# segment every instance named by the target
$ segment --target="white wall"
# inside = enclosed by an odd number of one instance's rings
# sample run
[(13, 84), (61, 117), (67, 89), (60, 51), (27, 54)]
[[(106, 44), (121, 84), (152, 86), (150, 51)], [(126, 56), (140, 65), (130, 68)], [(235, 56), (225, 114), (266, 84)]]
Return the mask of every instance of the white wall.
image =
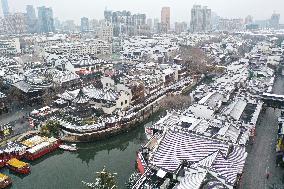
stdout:
[(128, 107), (131, 101), (130, 93), (129, 95), (127, 92), (123, 91), (120, 92), (120, 97), (117, 99), (116, 104), (116, 108), (118, 108), (123, 109)]
[(132, 98), (132, 94), (131, 89), (123, 84), (118, 84), (116, 85), (116, 89), (119, 93), (121, 91), (125, 91), (129, 93), (130, 97), (131, 100)]
[(103, 85), (103, 88), (114, 89), (115, 85), (114, 87), (115, 83), (114, 80), (112, 78), (108, 77), (103, 77), (102, 76), (101, 81)]
[(21, 53), (20, 44), (19, 38), (14, 38), (13, 41), (13, 45), (16, 49), (17, 53)]

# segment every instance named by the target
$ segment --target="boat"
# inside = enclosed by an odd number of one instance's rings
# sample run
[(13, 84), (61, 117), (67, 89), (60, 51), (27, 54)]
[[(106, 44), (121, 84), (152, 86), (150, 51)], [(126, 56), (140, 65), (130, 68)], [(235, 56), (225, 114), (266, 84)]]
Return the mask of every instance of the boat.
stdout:
[(0, 151), (0, 168), (4, 167), (6, 164), (6, 163), (9, 159), (9, 157), (7, 157), (5, 153), (2, 151)]
[(11, 185), (12, 183), (12, 182), (11, 178), (6, 175), (0, 173), (0, 189), (3, 189)]
[(18, 143), (14, 142), (8, 142), (7, 145), (4, 146), (0, 148), (0, 168), (4, 167), (9, 160), (13, 158), (20, 159), (23, 157), (26, 152), (26, 147)]
[(26, 149), (27, 147), (19, 143), (15, 142), (8, 142), (7, 145), (6, 145), (0, 149), (0, 168), (2, 164), (3, 166), (3, 162), (7, 163), (6, 162), (10, 159), (12, 158), (21, 159), (23, 157), (26, 152)]
[(32, 161), (41, 157), (48, 153), (55, 151), (60, 145), (61, 144), (60, 140), (59, 140), (55, 138), (51, 137), (52, 138), (46, 138), (45, 141), (38, 144), (34, 146), (27, 150), (25, 155), (25, 159)]
[(7, 160), (6, 166), (11, 170), (21, 174), (29, 174), (30, 172), (30, 166), (29, 164), (19, 160), (15, 158), (10, 159), (8, 162)]
[(60, 149), (68, 151), (77, 151), (77, 149), (76, 144), (66, 145), (67, 144), (63, 144), (59, 146)]
[(4, 167), (6, 164), (6, 162), (10, 159), (6, 158), (1, 158), (0, 161), (0, 168)]

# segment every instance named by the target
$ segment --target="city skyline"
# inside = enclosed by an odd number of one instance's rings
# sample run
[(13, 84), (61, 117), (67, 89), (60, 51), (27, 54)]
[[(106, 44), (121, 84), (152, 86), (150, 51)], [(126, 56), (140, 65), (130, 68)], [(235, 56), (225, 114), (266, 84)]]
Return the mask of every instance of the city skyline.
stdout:
[(83, 188), (140, 189), (247, 189), (283, 188), (284, 156), (284, 8), (284, 0), (153, 0), (0, 0), (0, 179), (0, 189), (79, 189)]
[[(87, 0), (81, 0), (80, 2), (73, 0), (63, 0), (59, 1), (51, 0), (27, 0), (23, 1), (15, 0), (8, 0), (10, 12), (25, 12), (26, 5), (30, 4), (34, 6), (35, 8), (41, 6), (51, 6), (54, 12), (54, 17), (57, 17), (61, 20), (74, 20), (79, 25), (81, 17), (85, 17), (99, 19), (103, 19), (103, 13), (105, 9), (117, 11), (118, 10), (128, 10), (134, 13), (145, 13), (148, 18), (160, 18), (160, 12), (162, 7), (167, 6), (171, 7), (171, 23), (184, 21), (188, 23), (190, 22), (190, 10), (194, 4), (200, 4), (203, 6), (207, 6), (220, 16), (226, 18), (244, 18), (248, 15), (252, 15), (255, 20), (260, 20), (269, 19), (274, 11), (275, 12), (284, 15), (284, 11), (279, 8), (284, 6), (284, 2), (275, 0), (260, 2), (256, 0), (252, 0), (248, 2), (244, 0), (239, 1), (233, 0), (228, 3), (224, 0), (214, 0), (214, 2), (207, 0), (203, 0), (189, 1), (181, 0), (179, 4), (175, 1), (169, 0), (159, 1), (159, 2), (147, 0), (138, 0), (134, 2), (129, 0), (124, 0), (117, 2), (109, 0), (104, 0), (102, 3), (96, 0), (91, 2)], [(284, 18), (280, 18), (280, 23), (284, 23)], [(65, 8), (68, 3), (68, 9)], [(265, 11), (262, 7), (266, 7)], [(258, 6), (255, 6), (256, 2)], [(3, 17), (2, 11), (1, 14)]]

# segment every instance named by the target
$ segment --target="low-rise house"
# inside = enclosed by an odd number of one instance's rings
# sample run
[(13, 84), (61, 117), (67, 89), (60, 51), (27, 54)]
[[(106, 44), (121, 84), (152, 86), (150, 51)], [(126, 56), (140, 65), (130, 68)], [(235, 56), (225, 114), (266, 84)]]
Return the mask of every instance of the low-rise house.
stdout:
[(20, 43), (19, 38), (13, 38), (15, 39), (1, 40), (0, 41), (0, 54), (3, 55), (16, 55), (20, 53), (21, 53)]
[(267, 65), (269, 65), (273, 67), (277, 66), (277, 64), (278, 66), (281, 60), (281, 56), (268, 56), (267, 61)]
[(62, 100), (71, 102), (68, 104), (70, 104), (75, 100), (77, 103), (78, 99), (82, 99), (83, 98), (78, 98), (78, 95), (82, 96), (83, 93), (85, 97), (86, 97), (84, 101), (88, 101), (89, 104), (94, 106), (97, 108), (101, 108), (105, 114), (112, 114), (116, 111), (118, 110), (122, 111), (129, 107), (131, 103), (131, 94), (125, 91), (116, 91), (112, 89), (100, 89), (90, 86), (82, 89), (78, 89), (73, 91), (67, 91), (62, 94), (58, 95)]
[(93, 55), (100, 55), (111, 54), (112, 52), (112, 45), (109, 43), (105, 41), (99, 40), (87, 40), (82, 42), (66, 43), (66, 42), (51, 46), (44, 46), (44, 51), (49, 53), (64, 54), (73, 54), (84, 55), (88, 55), (92, 54)]
[(7, 104), (7, 97), (4, 93), (0, 92), (0, 114), (4, 113), (8, 111), (7, 106), (8, 102)]

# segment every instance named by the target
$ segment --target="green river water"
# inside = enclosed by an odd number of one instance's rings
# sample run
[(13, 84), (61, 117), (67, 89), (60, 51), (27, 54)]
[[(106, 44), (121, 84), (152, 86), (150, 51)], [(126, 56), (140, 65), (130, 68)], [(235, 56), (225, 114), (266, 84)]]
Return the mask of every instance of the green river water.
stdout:
[(136, 152), (142, 144), (146, 142), (146, 137), (144, 133), (144, 126), (148, 124), (152, 124), (152, 120), (144, 125), (142, 125), (131, 131), (102, 141), (90, 143), (79, 144), (77, 145), (79, 149), (77, 152), (70, 152), (58, 150), (39, 159), (31, 163), (31, 174), (26, 176), (16, 175), (5, 168), (1, 170), (1, 172), (8, 175), (12, 178), (13, 184), (10, 188), (13, 189), (81, 189), (85, 188), (82, 184), (83, 180), (88, 182), (93, 181), (96, 175), (95, 172), (102, 170), (105, 165), (108, 170), (117, 173), (117, 178), (119, 189), (125, 188), (125, 183), (129, 177), (135, 170)]

